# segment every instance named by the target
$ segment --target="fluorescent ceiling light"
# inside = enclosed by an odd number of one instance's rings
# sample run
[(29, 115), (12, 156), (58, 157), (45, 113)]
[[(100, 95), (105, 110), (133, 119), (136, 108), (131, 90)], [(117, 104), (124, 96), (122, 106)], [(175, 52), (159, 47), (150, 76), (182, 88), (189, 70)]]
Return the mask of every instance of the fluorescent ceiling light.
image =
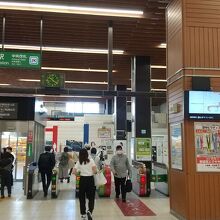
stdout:
[(105, 82), (97, 82), (83, 81), (65, 81), (65, 83), (76, 84), (93, 84), (102, 85), (106, 85), (109, 83)]
[[(83, 53), (100, 54), (108, 54), (108, 50), (106, 49), (101, 49), (83, 48), (75, 48), (57, 47), (42, 47), (43, 52), (44, 51), (55, 52), (60, 52), (77, 53)], [(4, 47), (6, 49), (10, 49), (27, 50), (38, 51), (40, 50), (40, 46), (23, 45), (19, 45), (5, 44)], [(124, 54), (124, 51), (122, 50), (113, 50), (113, 54), (120, 55)], [(2, 48), (2, 44), (0, 47), (1, 48)]]
[(152, 82), (167, 82), (167, 80), (163, 79), (151, 79)]
[(131, 88), (127, 88), (128, 91), (131, 91), (133, 89)]
[(137, 10), (114, 9), (106, 8), (85, 7), (73, 6), (63, 5), (41, 4), (33, 3), (13, 2), (5, 2), (1, 1), (0, 4), (0, 9), (15, 10), (27, 11), (48, 12), (58, 13), (77, 14), (93, 15), (106, 16), (127, 17), (143, 17), (143, 11)]
[(32, 95), (35, 97), (53, 97), (60, 98), (58, 97), (65, 98), (86, 98), (95, 99), (102, 98), (104, 97), (98, 96), (78, 96), (64, 95), (51, 95), (37, 94)]
[(168, 67), (161, 65), (151, 65), (151, 68), (160, 69), (166, 69)]
[(151, 91), (164, 91), (164, 92), (168, 90), (166, 89), (151, 89)]
[(166, 48), (167, 46), (167, 44), (166, 43), (162, 43), (157, 47), (160, 48)]
[[(42, 67), (41, 69), (45, 70), (49, 70), (62, 71), (72, 71), (87, 72), (100, 72), (107, 73), (108, 71), (109, 70), (95, 69), (89, 69), (91, 68), (87, 69), (73, 68), (65, 68), (49, 67)], [(113, 72), (118, 72), (115, 70), (113, 70)]]
[[(95, 84), (102, 85), (106, 85), (109, 83), (105, 82), (97, 82), (83, 81), (65, 81), (65, 83), (76, 84)], [(36, 79), (18, 79), (19, 81), (26, 82), (40, 82), (40, 80)]]
[(18, 79), (18, 81), (27, 82), (40, 82), (40, 80), (36, 79)]
[(0, 83), (0, 86), (8, 86), (12, 84)]

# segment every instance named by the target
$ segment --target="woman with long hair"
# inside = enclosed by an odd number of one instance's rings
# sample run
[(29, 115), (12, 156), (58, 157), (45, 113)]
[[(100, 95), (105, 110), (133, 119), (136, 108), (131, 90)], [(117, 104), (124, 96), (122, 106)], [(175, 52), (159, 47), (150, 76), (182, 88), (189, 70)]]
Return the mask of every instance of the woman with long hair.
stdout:
[[(92, 213), (94, 209), (95, 195), (95, 191), (94, 174), (98, 173), (97, 172), (97, 169), (95, 163), (91, 158), (89, 159), (87, 150), (85, 148), (80, 150), (79, 155), (79, 160), (76, 164), (72, 172), (76, 175), (79, 171), (80, 173), (79, 194), (80, 207), (81, 217), (83, 220), (87, 220), (86, 216), (87, 214), (88, 220), (92, 220)], [(86, 198), (88, 198), (89, 202), (88, 206), (88, 210), (86, 213)]]

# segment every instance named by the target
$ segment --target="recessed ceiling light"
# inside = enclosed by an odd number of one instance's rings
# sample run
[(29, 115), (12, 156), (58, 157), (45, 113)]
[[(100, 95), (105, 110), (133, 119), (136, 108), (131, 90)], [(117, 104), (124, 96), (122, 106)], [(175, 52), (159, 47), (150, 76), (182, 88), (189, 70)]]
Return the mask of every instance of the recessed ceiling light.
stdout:
[(12, 84), (3, 83), (0, 83), (0, 86), (8, 86)]
[(27, 82), (40, 82), (40, 80), (36, 79), (18, 79), (18, 81)]
[[(58, 97), (63, 98), (84, 98), (97, 99), (102, 98), (104, 97), (98, 96), (78, 96), (74, 95), (76, 96), (68, 95), (49, 95), (39, 94), (35, 94), (32, 96), (39, 97), (53, 97), (60, 98)], [(51, 101), (46, 101), (49, 102)]]
[[(73, 68), (66, 68), (50, 67), (41, 67), (42, 70), (48, 70), (63, 71), (70, 71), (85, 72), (100, 72), (107, 73), (108, 71), (109, 70), (96, 69), (92, 69), (88, 68), (90, 69)], [(113, 72), (118, 72), (115, 70), (113, 70)]]
[(14, 2), (5, 2), (1, 1), (0, 4), (0, 9), (14, 10), (29, 11), (46, 12), (59, 13), (76, 14), (95, 15), (106, 16), (127, 17), (143, 17), (143, 11), (137, 10), (114, 9), (108, 8), (102, 8), (88, 7), (84, 7), (65, 5), (45, 4)]
[(151, 91), (162, 91), (160, 92), (164, 91), (163, 92), (167, 91), (167, 89), (151, 89)]
[(156, 47), (161, 48), (166, 48), (167, 46), (167, 44), (166, 43), (162, 43)]
[[(102, 85), (106, 85), (109, 83), (105, 82), (97, 82), (83, 81), (65, 81), (65, 83), (74, 84), (93, 84)], [(27, 82), (40, 82), (40, 80), (36, 79), (18, 79), (18, 81)]]
[(93, 84), (102, 85), (106, 85), (109, 83), (105, 82), (97, 82), (83, 81), (65, 81), (65, 83), (76, 84)]
[(152, 82), (167, 82), (167, 80), (165, 79), (151, 79)]
[[(101, 49), (83, 48), (75, 48), (57, 47), (42, 47), (43, 52), (44, 51), (55, 52), (60, 52), (77, 53), (83, 53), (100, 54), (108, 54), (108, 50), (106, 49)], [(21, 45), (16, 45), (6, 44), (4, 46), (5, 49), (14, 49), (25, 50), (29, 50), (40, 51), (40, 46)], [(113, 54), (121, 55), (125, 53), (124, 52), (123, 50), (113, 50)], [(0, 48), (2, 48), (2, 45), (0, 45)]]
[(168, 67), (161, 65), (151, 65), (151, 68), (160, 69), (166, 69)]

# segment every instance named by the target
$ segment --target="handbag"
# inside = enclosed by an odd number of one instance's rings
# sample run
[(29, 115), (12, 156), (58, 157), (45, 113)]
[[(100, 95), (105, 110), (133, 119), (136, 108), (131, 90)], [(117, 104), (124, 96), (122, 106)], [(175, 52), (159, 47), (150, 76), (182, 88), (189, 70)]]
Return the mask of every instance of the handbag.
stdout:
[(107, 181), (103, 173), (104, 172), (98, 172), (98, 173), (94, 175), (95, 186), (99, 187), (100, 186), (104, 185), (108, 182)]
[(131, 192), (132, 190), (132, 184), (131, 179), (128, 178), (126, 181), (125, 187), (126, 191), (127, 192)]

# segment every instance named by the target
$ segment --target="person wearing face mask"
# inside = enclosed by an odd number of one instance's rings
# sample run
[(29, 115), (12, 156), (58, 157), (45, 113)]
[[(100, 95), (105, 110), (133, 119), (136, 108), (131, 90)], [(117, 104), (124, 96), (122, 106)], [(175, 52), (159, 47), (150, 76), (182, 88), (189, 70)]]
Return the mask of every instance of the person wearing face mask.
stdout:
[(116, 199), (118, 199), (121, 193), (122, 195), (122, 202), (126, 202), (126, 192), (125, 185), (127, 176), (131, 177), (132, 176), (131, 171), (131, 167), (128, 160), (127, 156), (124, 154), (123, 153), (122, 146), (120, 145), (119, 144), (116, 148), (116, 155), (113, 156), (111, 161), (110, 163), (111, 169), (113, 173), (114, 177), (115, 185)]

